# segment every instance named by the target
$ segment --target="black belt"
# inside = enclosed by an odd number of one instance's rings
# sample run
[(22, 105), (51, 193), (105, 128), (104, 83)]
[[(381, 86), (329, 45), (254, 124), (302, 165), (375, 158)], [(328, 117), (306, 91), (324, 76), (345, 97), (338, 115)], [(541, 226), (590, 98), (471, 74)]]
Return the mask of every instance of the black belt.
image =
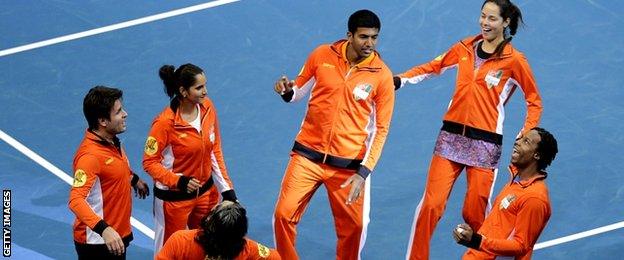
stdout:
[(186, 191), (180, 191), (166, 190), (160, 189), (154, 186), (154, 196), (164, 201), (180, 201), (192, 199), (202, 195), (212, 187), (213, 183), (212, 177), (201, 187), (200, 187), (198, 192), (187, 193)]
[(449, 121), (443, 121), (443, 125), (441, 130), (448, 132), (465, 136), (472, 139), (481, 140), (499, 145), (502, 145), (503, 136), (499, 134), (490, 132), (472, 127), (457, 123)]
[(360, 167), (362, 160), (355, 159), (351, 159), (343, 158), (331, 155), (318, 152), (299, 143), (295, 141), (292, 151), (314, 162), (318, 163), (322, 163), (331, 166), (339, 168), (356, 170)]

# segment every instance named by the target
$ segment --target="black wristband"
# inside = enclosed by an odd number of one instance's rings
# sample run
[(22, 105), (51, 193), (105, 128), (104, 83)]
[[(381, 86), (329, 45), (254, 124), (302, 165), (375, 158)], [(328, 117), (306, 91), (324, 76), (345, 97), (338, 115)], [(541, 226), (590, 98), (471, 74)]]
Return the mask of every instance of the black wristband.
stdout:
[(460, 240), (458, 243), (467, 247), (479, 250), (482, 239), (482, 237), (481, 235), (477, 233), (473, 233), (472, 237), (470, 241)]
[(230, 190), (228, 190), (221, 193), (223, 200), (229, 200), (227, 201), (237, 202), (237, 198), (234, 190), (232, 189)]
[(401, 78), (397, 76), (394, 76), (393, 79), (394, 89), (396, 90), (400, 88), (401, 86)]
[(357, 171), (357, 175), (358, 173), (362, 178), (366, 179), (370, 174), (372, 171), (365, 166), (361, 164)]
[(131, 186), (134, 187), (135, 187), (139, 180), (139, 176), (137, 174), (133, 173), (133, 176), (131, 182)]
[(100, 220), (95, 226), (92, 230), (97, 233), (101, 236), (102, 236), (103, 231), (109, 226), (104, 220)]
[(482, 237), (481, 235), (477, 233), (473, 233), (472, 239), (471, 240), (468, 244), (467, 246), (474, 249), (479, 250), (482, 239)]
[(281, 97), (285, 102), (289, 102), (291, 101), (294, 94), (294, 90), (291, 89), (289, 92), (285, 92), (285, 93), (281, 95)]
[(180, 176), (180, 177), (177, 183), (177, 188), (181, 191), (186, 192), (188, 184), (190, 181), (192, 179), (186, 176)]

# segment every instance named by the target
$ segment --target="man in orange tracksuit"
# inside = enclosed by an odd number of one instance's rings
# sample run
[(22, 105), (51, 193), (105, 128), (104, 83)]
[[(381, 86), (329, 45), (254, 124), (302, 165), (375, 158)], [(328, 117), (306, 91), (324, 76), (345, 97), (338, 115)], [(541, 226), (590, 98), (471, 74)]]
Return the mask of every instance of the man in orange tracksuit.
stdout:
[(122, 105), (122, 91), (118, 89), (99, 86), (91, 89), (85, 97), (83, 104), (83, 110), (89, 126), (74, 158), (73, 167), (75, 174), (69, 197), (69, 208), (76, 216), (73, 227), (75, 246), (79, 259), (98, 259), (103, 257), (109, 259), (125, 259), (126, 249), (132, 239), (132, 235), (130, 222), (132, 202), (131, 193), (131, 186), (135, 189), (135, 193), (142, 199), (149, 195), (148, 186), (135, 174), (131, 171), (127, 157), (116, 135), (125, 131), (126, 127), (125, 122), (127, 115)]
[[(358, 259), (365, 241), (367, 225), (369, 221), (369, 200), (370, 174), (379, 159), (388, 131), (394, 104), (392, 74), (374, 49), (380, 28), (379, 19), (372, 11), (361, 10), (352, 14), (348, 22), (347, 40), (341, 40), (330, 45), (322, 45), (313, 51), (295, 81), (290, 81), (284, 76), (275, 83), (275, 90), (287, 102), (294, 102), (302, 99), (307, 93), (311, 92), (307, 114), (295, 141), (290, 160), (284, 176), (274, 215), (274, 229), (277, 249), (283, 259), (299, 259), (295, 247), (296, 226), (304, 212), (313, 194), (321, 184), (325, 185), (333, 214), (338, 240), (336, 251), (337, 259)], [(363, 194), (363, 200), (357, 199)]]
[(554, 159), (558, 151), (556, 139), (548, 131), (536, 127), (516, 140), (513, 150), (510, 169), (512, 176), (511, 182), (505, 186), (498, 196), (492, 210), (477, 233), (467, 224), (460, 224), (453, 232), (453, 236), (458, 243), (470, 248), (464, 255), (462, 259), (495, 259), (499, 256), (512, 256), (516, 259), (531, 259), (533, 247), (548, 221), (551, 214), (551, 210), (547, 187), (545, 181), (547, 176), (545, 169)]
[[(232, 183), (227, 173), (221, 147), (221, 141), (216, 110), (211, 100), (205, 97), (199, 107), (199, 116), (201, 120), (201, 132), (180, 117), (180, 108), (175, 113), (169, 106), (154, 119), (145, 147), (143, 162), (143, 167), (153, 178), (155, 182), (154, 193), (154, 216), (156, 224), (155, 231), (155, 255), (174, 231), (190, 228), (197, 228), (202, 217), (206, 215), (219, 200), (212, 197), (213, 183), (224, 200), (237, 201)], [(195, 192), (189, 193), (185, 189), (192, 178), (203, 184)], [(219, 193), (214, 193), (218, 198)]]
[(488, 211), (488, 205), (502, 149), (503, 131), (503, 122), (505, 118), (504, 106), (518, 86), (524, 94), (527, 107), (527, 114), (521, 134), (538, 125), (542, 110), (542, 104), (538, 89), (526, 58), (509, 43), (505, 45), (499, 55), (484, 53), (481, 49), (484, 39), (481, 34), (460, 41), (451, 47), (448, 51), (429, 62), (415, 67), (395, 77), (395, 87), (402, 87), (408, 83), (415, 84), (434, 75), (439, 74), (450, 68), (457, 67), (457, 73), (455, 91), (443, 119), (443, 124), (437, 139), (427, 178), (427, 182), (423, 196), (415, 211), (415, 215), (406, 258), (411, 259), (428, 259), (430, 239), (439, 220), (442, 216), (452, 187), (460, 173), (466, 169), (467, 189), (462, 214), (465, 221), (474, 229), (479, 229)]
[(281, 259), (278, 253), (274, 250), (246, 237), (248, 223), (245, 209), (240, 204), (229, 201), (223, 201), (215, 207), (212, 212), (203, 219), (200, 225), (202, 229), (184, 230), (176, 231), (167, 241), (155, 259), (158, 260), (165, 260), (208, 259), (227, 259), (250, 260), (260, 260), (264, 259), (273, 260), (277, 260)]

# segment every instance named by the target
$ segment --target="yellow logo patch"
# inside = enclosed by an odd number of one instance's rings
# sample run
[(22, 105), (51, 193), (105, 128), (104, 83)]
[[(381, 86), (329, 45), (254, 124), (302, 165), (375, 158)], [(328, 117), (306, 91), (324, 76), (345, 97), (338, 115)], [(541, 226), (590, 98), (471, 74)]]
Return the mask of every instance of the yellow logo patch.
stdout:
[(156, 139), (154, 137), (150, 136), (149, 136), (146, 141), (144, 150), (145, 154), (152, 156), (153, 155), (158, 151), (158, 143)]
[(179, 135), (179, 138), (183, 138), (187, 137), (187, 134), (185, 133), (183, 133)]
[(105, 162), (106, 165), (110, 165), (114, 160), (113, 158), (108, 158)]
[(323, 63), (322, 66), (325, 67), (331, 68), (335, 68), (335, 66), (331, 64), (325, 63)]
[(259, 243), (258, 244), (258, 253), (260, 257), (265, 258), (269, 257), (270, 253), (270, 249), (267, 247)]
[(77, 169), (75, 173), (74, 178), (73, 184), (72, 186), (77, 188), (80, 187), (84, 186), (87, 180), (87, 175), (85, 171), (81, 169)]

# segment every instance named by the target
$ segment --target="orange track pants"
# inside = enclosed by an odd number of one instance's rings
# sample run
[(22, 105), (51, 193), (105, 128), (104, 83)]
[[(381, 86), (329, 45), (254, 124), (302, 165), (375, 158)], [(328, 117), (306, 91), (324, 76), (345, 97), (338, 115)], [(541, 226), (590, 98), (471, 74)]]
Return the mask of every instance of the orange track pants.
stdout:
[(336, 250), (337, 259), (358, 259), (366, 238), (366, 230), (369, 220), (369, 199), (370, 175), (367, 179), (365, 186), (358, 200), (350, 205), (345, 205), (351, 186), (340, 188), (343, 183), (354, 174), (355, 170), (341, 169), (326, 165), (315, 163), (300, 155), (293, 153), (284, 176), (274, 215), (274, 227), (276, 247), (283, 260), (300, 259), (295, 248), (296, 228), (310, 200), (315, 192), (322, 184), (326, 187), (331, 208), (333, 214), (336, 232), (338, 238)]
[(484, 221), (492, 190), (492, 186), (495, 178), (495, 170), (491, 169), (468, 166), (448, 160), (437, 155), (433, 155), (427, 179), (424, 195), (416, 210), (406, 258), (411, 260), (416, 259), (429, 259), (430, 240), (437, 224), (444, 212), (449, 195), (457, 178), (464, 168), (466, 169), (467, 179), (467, 191), (465, 197), (462, 214), (465, 221), (471, 226), (473, 230), (478, 230)]
[(158, 253), (168, 238), (176, 231), (186, 229), (194, 229), (198, 228), (202, 218), (208, 214), (219, 201), (219, 194), (215, 186), (214, 186), (199, 197), (193, 199), (180, 201), (163, 201), (155, 197), (154, 202), (155, 235), (155, 243), (154, 256)]

